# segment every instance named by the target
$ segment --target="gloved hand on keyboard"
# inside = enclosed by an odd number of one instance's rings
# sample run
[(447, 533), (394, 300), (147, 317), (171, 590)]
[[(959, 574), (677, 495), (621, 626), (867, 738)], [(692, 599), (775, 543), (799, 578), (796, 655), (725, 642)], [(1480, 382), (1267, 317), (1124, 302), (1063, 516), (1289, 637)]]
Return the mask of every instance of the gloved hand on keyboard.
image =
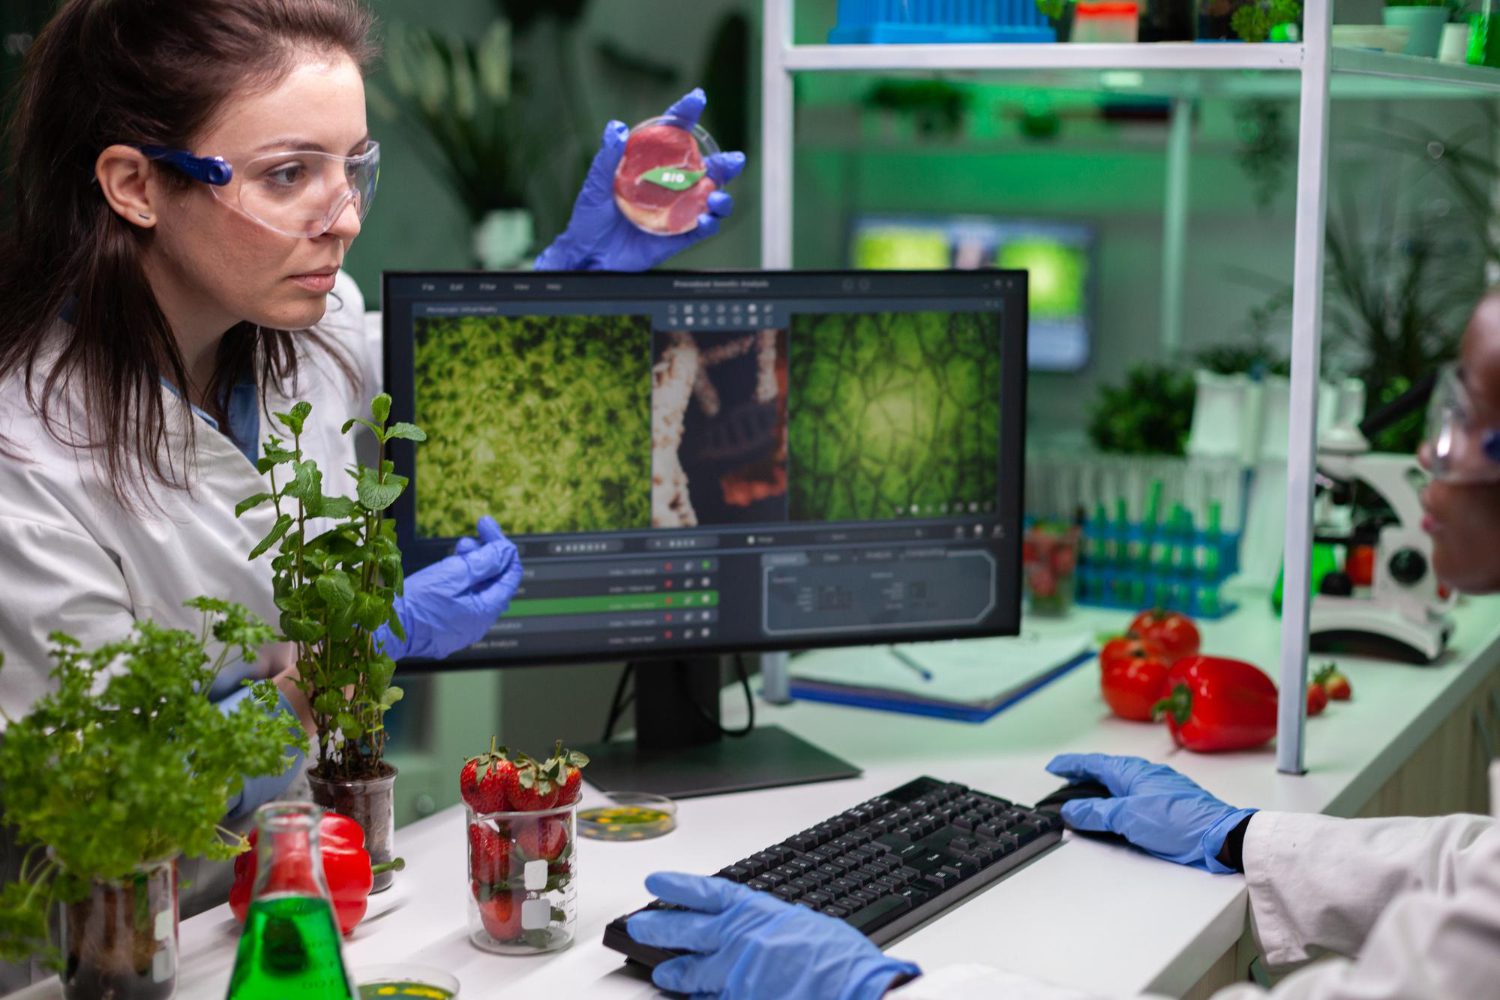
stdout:
[(684, 909), (654, 909), (632, 915), (626, 927), (632, 937), (643, 944), (694, 953), (669, 960), (655, 967), (652, 979), (659, 988), (688, 994), (720, 996), (728, 1000), (836, 1000), (873, 1000), (884, 995), (896, 982), (919, 974), (918, 966), (886, 956), (868, 938), (844, 922), (724, 879), (673, 873), (657, 873), (647, 877), (646, 888), (664, 902)]
[(461, 538), (453, 554), (406, 577), (402, 594), (395, 599), (395, 609), (405, 635), (404, 641), (396, 637), (387, 624), (376, 631), (376, 641), (387, 655), (397, 660), (410, 656), (441, 659), (479, 640), (508, 606), (523, 577), (517, 547), (506, 538), (493, 518), (485, 516), (477, 524), (478, 538)]
[(1098, 754), (1064, 754), (1056, 757), (1046, 766), (1050, 773), (1072, 780), (1094, 779), (1108, 788), (1113, 797), (1077, 799), (1063, 804), (1061, 816), (1069, 826), (1082, 831), (1106, 831), (1116, 833), (1156, 857), (1222, 874), (1234, 871), (1216, 859), (1231, 831), (1257, 810), (1234, 808), (1217, 799), (1188, 778), (1169, 767), (1139, 758)]
[[(535, 268), (540, 271), (579, 270), (645, 271), (718, 232), (721, 219), (731, 215), (734, 200), (722, 188), (743, 170), (746, 156), (739, 152), (718, 153), (707, 158), (704, 168), (720, 189), (709, 195), (706, 212), (699, 217), (697, 228), (676, 236), (652, 235), (636, 227), (620, 211), (614, 200), (614, 176), (624, 152), (629, 129), (623, 122), (610, 121), (605, 128), (600, 149), (591, 165), (566, 230), (536, 259)], [(707, 106), (704, 91), (695, 89), (668, 108), (666, 115), (694, 125)]]

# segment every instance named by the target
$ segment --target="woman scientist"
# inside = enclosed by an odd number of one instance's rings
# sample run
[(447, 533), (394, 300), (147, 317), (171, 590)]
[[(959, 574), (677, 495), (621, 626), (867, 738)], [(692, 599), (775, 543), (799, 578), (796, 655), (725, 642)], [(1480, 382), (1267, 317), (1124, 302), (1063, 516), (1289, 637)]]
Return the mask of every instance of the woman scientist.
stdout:
[[(1500, 822), (1479, 816), (1353, 820), (1232, 808), (1170, 768), (1135, 758), (1069, 754), (1049, 762), (1048, 770), (1065, 778), (1099, 780), (1113, 796), (1066, 802), (1061, 815), (1074, 829), (1117, 832), (1156, 857), (1217, 872), (1241, 871), (1246, 877), (1253, 925), (1266, 961), (1273, 967), (1294, 967), (1318, 956), (1334, 956), (1293, 973), (1268, 992), (1247, 984), (1216, 992), (1213, 1000), (1466, 1000), (1500, 996)], [(684, 909), (646, 911), (629, 920), (629, 932), (642, 943), (694, 953), (659, 964), (653, 978), (663, 988), (696, 995), (787, 1000), (866, 1000), (887, 995), (896, 1000), (1086, 1000), (1084, 994), (978, 965), (949, 967), (924, 976), (914, 965), (886, 956), (857, 931), (838, 920), (720, 879), (667, 873), (648, 877), (647, 887), (660, 898)], [(1483, 299), (1465, 331), (1460, 365), (1443, 371), (1435, 391), (1422, 459), (1434, 477), (1424, 494), (1424, 527), (1433, 538), (1435, 570), (1447, 583), (1470, 593), (1500, 592), (1500, 292)], [(1500, 816), (1500, 762), (1491, 766), (1492, 809)]]
[[(370, 15), (358, 0), (66, 0), (28, 52), (11, 131), (14, 229), (0, 236), (0, 645), (0, 707), (11, 718), (24, 714), (48, 683), (47, 635), (59, 629), (89, 645), (120, 637), (137, 618), (197, 629), (182, 603), (197, 594), (228, 598), (275, 622), (268, 558), (245, 558), (270, 525), (259, 510), (237, 519), (235, 503), (264, 488), (254, 466), (258, 442), (274, 429), (269, 414), (306, 399), (315, 407), (304, 449), (326, 471), (351, 465), (354, 447), (338, 430), (348, 416), (366, 414), (379, 355), (364, 344), (362, 298), (339, 270), (374, 196), (381, 150), (368, 134), (362, 71), (373, 55)], [(522, 576), (515, 548), (488, 517), (451, 557), (408, 577), (397, 610), (408, 639), (382, 638), (391, 656), (443, 657), (479, 638), (506, 607)], [(719, 191), (694, 232), (667, 239), (639, 233), (616, 210), (609, 188), (627, 129), (612, 121), (565, 232), (539, 261), (549, 269), (644, 269), (714, 232), (732, 201)], [(311, 718), (293, 682), (293, 661), (284, 645), (226, 673), (207, 695), (227, 709), (243, 696), (246, 677), (273, 677), (283, 693), (283, 709)], [(251, 781), (229, 811), (233, 820), (284, 790), (290, 776)], [(722, 186), (742, 169), (742, 154), (714, 157), (708, 168)], [(705, 102), (697, 90), (668, 112), (696, 120)]]

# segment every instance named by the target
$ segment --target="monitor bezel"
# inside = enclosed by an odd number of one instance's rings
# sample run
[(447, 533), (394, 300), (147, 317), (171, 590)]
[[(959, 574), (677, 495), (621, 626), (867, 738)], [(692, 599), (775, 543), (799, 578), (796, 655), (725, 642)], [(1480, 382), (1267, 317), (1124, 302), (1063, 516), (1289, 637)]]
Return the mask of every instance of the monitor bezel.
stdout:
[[(424, 672), (523, 668), (537, 666), (671, 660), (874, 645), (900, 644), (1014, 636), (1019, 635), (1023, 589), (1022, 544), (1025, 493), (1027, 397), (1030, 369), (1026, 362), (1029, 343), (1029, 291), (1026, 271), (992, 268), (971, 270), (852, 270), (830, 269), (763, 270), (748, 269), (682, 270), (661, 269), (640, 273), (585, 271), (526, 272), (451, 269), (437, 270), (389, 270), (382, 273), (381, 323), (384, 390), (392, 396), (391, 421), (414, 421), (414, 376), (410, 335), (403, 356), (392, 333), (391, 287), (393, 279), (471, 280), (489, 275), (507, 281), (528, 274), (552, 278), (729, 278), (742, 279), (759, 275), (792, 275), (841, 281), (878, 278), (991, 280), (998, 276), (1023, 279), (1002, 289), (988, 289), (1019, 305), (1023, 320), (1019, 331), (1008, 331), (1004, 342), (1002, 386), (1012, 370), (1022, 373), (1013, 386), (1017, 401), (1009, 414), (1014, 418), (1002, 426), (1002, 456), (1011, 448), (1018, 464), (1009, 499), (1015, 512), (1014, 531), (1008, 539), (999, 573), (1010, 571), (1016, 583), (1014, 600), (1008, 604), (1012, 614), (994, 627), (963, 632), (947, 627), (865, 635), (830, 634), (813, 641), (728, 642), (677, 647), (632, 649), (627, 652), (592, 651), (513, 654), (461, 651), (443, 660), (404, 660), (402, 668), (419, 663)], [(415, 490), (409, 487), (386, 513), (397, 522), (397, 539), (402, 551), (404, 571), (408, 575), (448, 554), (425, 556), (434, 543), (417, 543), (415, 536)], [(415, 444), (394, 440), (386, 457), (394, 462), (396, 473), (415, 483)], [(404, 359), (405, 381), (393, 381), (393, 370)], [(1019, 351), (1020, 365), (1012, 363)]]

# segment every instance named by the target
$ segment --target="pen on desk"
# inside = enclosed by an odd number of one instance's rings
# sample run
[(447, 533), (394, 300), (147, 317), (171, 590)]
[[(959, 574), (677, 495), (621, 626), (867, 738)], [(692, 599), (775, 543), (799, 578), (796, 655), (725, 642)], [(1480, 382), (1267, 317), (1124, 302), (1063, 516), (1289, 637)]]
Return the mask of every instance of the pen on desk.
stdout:
[(888, 647), (890, 654), (900, 662), (920, 675), (924, 681), (933, 681), (933, 675), (930, 670), (892, 644)]

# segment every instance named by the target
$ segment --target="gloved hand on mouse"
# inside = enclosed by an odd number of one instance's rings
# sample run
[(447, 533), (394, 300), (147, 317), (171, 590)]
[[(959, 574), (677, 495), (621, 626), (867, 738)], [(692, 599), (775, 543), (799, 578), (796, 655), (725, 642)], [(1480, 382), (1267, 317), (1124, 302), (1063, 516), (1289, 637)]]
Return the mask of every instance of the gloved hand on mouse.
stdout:
[(1136, 846), (1159, 858), (1221, 874), (1235, 871), (1217, 859), (1229, 834), (1256, 809), (1240, 809), (1227, 805), (1172, 768), (1139, 758), (1098, 754), (1062, 754), (1047, 764), (1047, 771), (1073, 781), (1096, 780), (1108, 788), (1112, 798), (1082, 798), (1064, 803), (1060, 816), (1072, 828), (1083, 831), (1105, 831), (1120, 834)]

